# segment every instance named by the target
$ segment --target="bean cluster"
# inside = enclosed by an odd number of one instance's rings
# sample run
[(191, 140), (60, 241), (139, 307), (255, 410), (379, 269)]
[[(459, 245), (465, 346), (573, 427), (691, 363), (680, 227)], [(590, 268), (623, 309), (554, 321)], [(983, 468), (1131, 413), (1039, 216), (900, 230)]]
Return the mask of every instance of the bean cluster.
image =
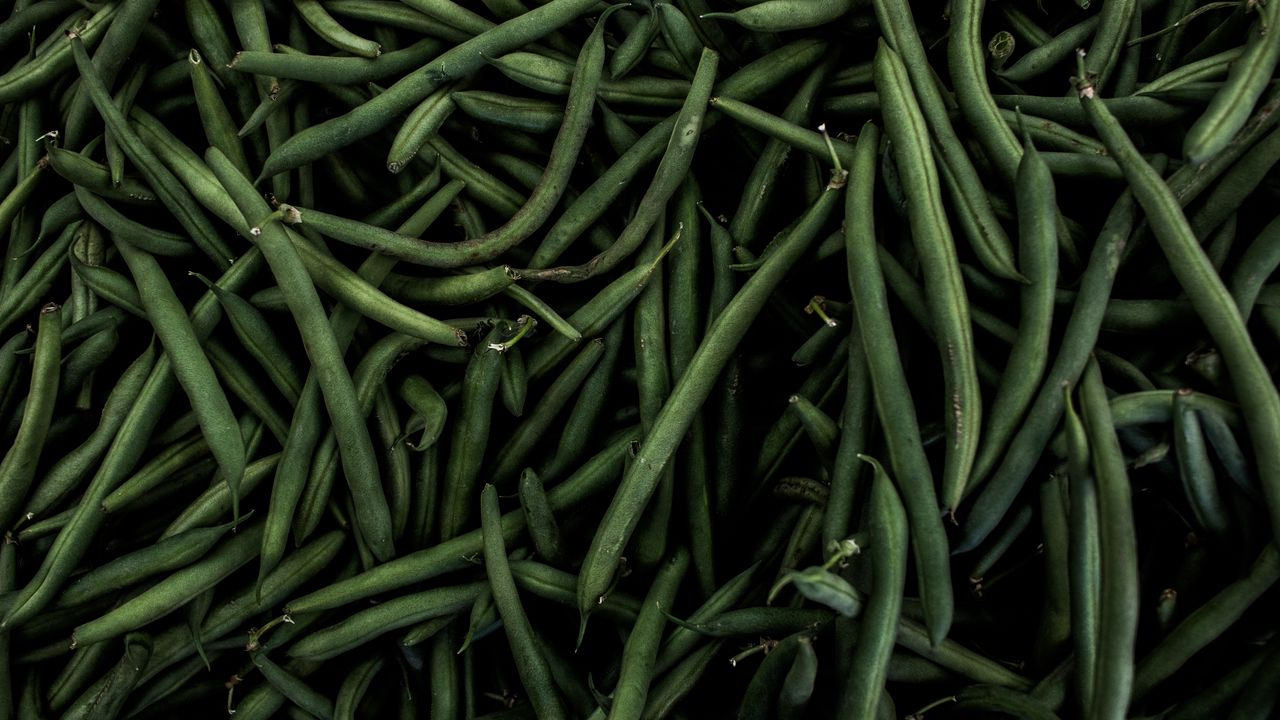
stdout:
[(710, 718), (1264, 719), (1280, 713), (1280, 635), (1274, 611), (1280, 568), (1280, 286), (1270, 281), (1280, 262), (1280, 1), (1089, 0), (629, 0), (0, 0), (0, 69), (0, 720), (51, 718)]

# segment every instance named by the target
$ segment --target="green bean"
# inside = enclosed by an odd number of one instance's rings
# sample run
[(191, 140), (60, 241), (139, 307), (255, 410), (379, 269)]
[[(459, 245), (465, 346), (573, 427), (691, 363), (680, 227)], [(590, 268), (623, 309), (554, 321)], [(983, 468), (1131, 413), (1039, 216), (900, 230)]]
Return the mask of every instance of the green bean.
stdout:
[(818, 669), (818, 656), (813, 647), (813, 638), (801, 634), (797, 653), (784, 678), (778, 693), (778, 717), (793, 720), (802, 716), (812, 696)]
[(616, 47), (609, 61), (609, 75), (614, 80), (620, 80), (632, 70), (644, 59), (644, 55), (651, 47), (661, 29), (655, 12), (648, 8), (643, 8), (644, 12), (634, 26), (628, 29), (626, 37)]
[(105, 451), (122, 425), (130, 407), (135, 400), (156, 359), (157, 348), (151, 343), (123, 372), (102, 407), (99, 424), (80, 446), (62, 456), (45, 474), (36, 485), (27, 501), (23, 514), (38, 516), (60, 503), (84, 478)]
[[(30, 97), (67, 72), (74, 64), (71, 47), (66, 42), (58, 42), (44, 52), (37, 52), (35, 59), (0, 76), (0, 102), (6, 103), (15, 102)], [(88, 44), (97, 43), (106, 32), (119, 9), (118, 5), (113, 4), (100, 7), (90, 15), (86, 13), (74, 13), (66, 19), (73, 25), (80, 21), (84, 21), (76, 31)], [(61, 41), (62, 29), (49, 36)]]
[(55, 607), (65, 607), (83, 604), (107, 595), (127, 589), (149, 578), (186, 567), (203, 557), (230, 529), (230, 523), (219, 526), (193, 529), (164, 539), (155, 544), (116, 558), (89, 571), (66, 586)]
[(971, 550), (984, 540), (1014, 501), (1055, 429), (1063, 410), (1062, 386), (1074, 384), (1082, 372), (1090, 350), (1094, 347), (1123, 249), (1135, 222), (1135, 204), (1132, 192), (1125, 192), (1113, 206), (1101, 230), (1080, 283), (1080, 291), (1064, 332), (1060, 351), (1047, 373), (1035, 400), (991, 478), (983, 486), (962, 525), (962, 536), (952, 550), (957, 553)]
[(119, 715), (126, 701), (150, 662), (153, 650), (152, 640), (145, 633), (130, 633), (124, 639), (125, 652), (121, 658), (103, 678), (86, 689), (61, 717), (77, 719), (95, 717), (115, 717)]
[(911, 195), (922, 200), (907, 207), (916, 247), (921, 256), (929, 292), (930, 312), (943, 362), (947, 401), (948, 441), (941, 490), (943, 504), (952, 511), (958, 505), (968, 479), (977, 450), (982, 409), (974, 362), (973, 342), (967, 303), (948, 226), (939, 195), (935, 166), (928, 156), (928, 136), (920, 110), (911, 96), (905, 68), (890, 48), (882, 44), (877, 54), (877, 88), (886, 98), (885, 116), (900, 171)]
[(509, 127), (533, 133), (547, 133), (563, 125), (566, 111), (557, 103), (511, 96), (487, 91), (469, 90), (450, 93), (450, 98), (462, 112), (476, 120), (505, 127)]
[(1191, 390), (1185, 389), (1174, 393), (1173, 426), (1175, 453), (1185, 495), (1198, 524), (1214, 538), (1224, 538), (1228, 533), (1231, 521), (1217, 486), (1217, 481), (1209, 456), (1198, 413), (1192, 409), (1188, 400)]
[(343, 681), (340, 687), (334, 703), (334, 720), (354, 720), (362, 700), (373, 681), (384, 665), (383, 657), (374, 655), (359, 663)]
[(165, 256), (180, 256), (189, 254), (192, 246), (186, 239), (178, 235), (148, 227), (125, 216), (86, 188), (77, 185), (73, 196), (87, 215), (109, 232), (125, 237), (133, 244), (153, 254)]
[[(7, 228), (14, 224), (24, 206), (28, 204), (33, 195), (39, 187), (49, 163), (44, 161), (36, 164), (23, 178), (21, 182), (0, 201), (0, 227)], [(11, 235), (6, 254), (4, 273), (7, 287), (13, 284), (13, 276), (19, 267), (16, 262), (25, 252), (26, 248), (20, 247), (18, 235)]]
[[(315, 289), (296, 250), (279, 223), (260, 221), (258, 243), (286, 297), (305, 344), (338, 437), (345, 476), (352, 489), (362, 532), (375, 556), (384, 561), (394, 555), (390, 535), (390, 518), (384, 495), (376, 473), (377, 466), (368, 429), (360, 413), (354, 387), (334, 334), (329, 325)], [(244, 216), (268, 219), (262, 199), (216, 148), (211, 148), (206, 157), (222, 185), (232, 196)]]
[(558, 444), (552, 459), (543, 469), (541, 476), (546, 480), (560, 477), (577, 463), (585, 451), (608, 401), (610, 389), (613, 385), (622, 343), (624, 323), (614, 322), (603, 337), (604, 354), (585, 380), (561, 432)]
[(1226, 83), (1215, 93), (1211, 102), (1199, 119), (1191, 126), (1184, 141), (1184, 153), (1192, 163), (1199, 164), (1219, 153), (1247, 123), (1251, 112), (1267, 86), (1280, 59), (1280, 46), (1266, 37), (1269, 29), (1280, 25), (1280, 9), (1263, 5), (1257, 8), (1258, 18), (1251, 29), (1243, 52), (1238, 61), (1232, 64)]
[(253, 664), (263, 675), (268, 684), (291, 702), (313, 717), (328, 719), (333, 718), (333, 704), (328, 697), (308, 686), (301, 676), (290, 671), (297, 666), (292, 663), (289, 668), (279, 666), (268, 658), (266, 651), (258, 650), (249, 654)]
[(1280, 532), (1280, 449), (1265, 439), (1280, 432), (1280, 396), (1276, 393), (1256, 348), (1250, 339), (1237, 307), (1190, 230), (1173, 194), (1150, 166), (1141, 160), (1131, 142), (1104, 106), (1097, 102), (1093, 91), (1087, 83), (1080, 87), (1081, 102), (1109, 150), (1125, 172), (1135, 195), (1147, 213), (1150, 225), (1177, 278), (1217, 344), (1234, 385), (1240, 389), (1239, 400), (1252, 438), (1262, 486), (1271, 515), (1274, 532)]
[(802, 128), (792, 123), (732, 98), (714, 96), (710, 100), (711, 106), (743, 125), (762, 132), (791, 146), (824, 160), (830, 160), (832, 148), (842, 164), (851, 162), (853, 149), (851, 144), (842, 140), (830, 139), (830, 146), (820, 133)]
[(656, 720), (669, 716), (677, 704), (693, 689), (695, 684), (708, 669), (721, 647), (721, 641), (716, 641), (703, 646), (688, 656), (653, 684), (648, 697), (643, 720)]
[[(121, 6), (120, 11), (112, 20), (94, 54), (93, 65), (108, 88), (114, 83), (125, 62), (134, 51), (143, 30), (159, 3), (155, 0), (145, 0), (140, 3), (131, 3), (127, 7)], [(69, 147), (81, 147), (86, 127), (93, 106), (87, 92), (82, 86), (74, 90), (66, 115), (64, 140)], [(127, 110), (129, 102), (124, 102), (120, 105)]]
[(1229, 584), (1184, 619), (1138, 663), (1133, 680), (1133, 698), (1140, 699), (1184, 666), (1187, 661), (1238, 621), (1248, 608), (1280, 578), (1280, 554), (1273, 543), (1269, 543), (1257, 557), (1248, 574)]
[(398, 541), (406, 531), (411, 510), (413, 480), (410, 462), (409, 446), (403, 442), (403, 426), (389, 386), (384, 384), (377, 392), (373, 413), (376, 419), (383, 456), (383, 465), (388, 486), (388, 501), (392, 517), (393, 537)]
[(78, 625), (72, 633), (72, 647), (104, 641), (139, 628), (156, 618), (177, 609), (208, 587), (212, 586), (252, 559), (261, 543), (261, 523), (239, 529), (235, 535), (203, 560), (180, 570), (97, 619)]
[[(473, 530), (436, 545), (375, 567), (348, 581), (340, 581), (293, 600), (288, 604), (287, 611), (294, 614), (340, 606), (360, 599), (435, 577), (441, 574), (469, 567), (467, 558), (481, 551), (481, 532)], [(552, 511), (559, 512), (602, 490), (614, 481), (625, 450), (632, 437), (628, 435), (599, 453), (584, 465), (571, 477), (557, 484), (547, 495)], [(504, 542), (511, 543), (526, 526), (522, 513), (510, 513), (503, 518)]]
[(459, 670), (457, 656), (453, 649), (456, 645), (457, 625), (434, 638), (430, 650), (428, 675), (431, 685), (431, 697), (430, 712), (431, 716), (446, 718), (455, 718), (461, 715), (459, 694), (462, 681)]
[(858, 640), (849, 663), (849, 675), (839, 694), (840, 715), (847, 717), (874, 717), (881, 697), (894, 644), (894, 631), (899, 619), (907, 565), (908, 521), (906, 512), (888, 476), (878, 462), (865, 455), (858, 456), (873, 465), (875, 473), (871, 494), (871, 557), (874, 584), (860, 623)]
[(666, 621), (663, 608), (672, 603), (690, 561), (687, 549), (681, 548), (676, 550), (660, 568), (651, 586), (623, 649), (619, 676), (614, 691), (610, 717), (640, 719), (642, 715), (649, 692), (663, 627)]
[(423, 421), (423, 433), (417, 445), (411, 447), (418, 451), (425, 451), (436, 443), (444, 429), (448, 414), (447, 407), (444, 400), (428, 381), (418, 375), (410, 375), (403, 380), (400, 386), (400, 396)]
[(1072, 633), (1070, 601), (1070, 558), (1071, 544), (1068, 514), (1068, 477), (1054, 472), (1040, 487), (1039, 498), (1040, 522), (1044, 538), (1045, 566), (1043, 611), (1036, 636), (1035, 655), (1042, 667), (1050, 667), (1068, 645)]
[[(636, 301), (632, 322), (639, 418), (642, 432), (648, 432), (671, 390), (671, 378), (666, 336), (665, 275), (660, 263), (653, 262), (655, 269)], [(664, 472), (654, 499), (648, 505), (633, 543), (633, 555), (637, 564), (643, 567), (656, 567), (667, 554), (666, 548), (675, 493), (675, 474), (673, 466)], [(665, 217), (659, 217), (640, 250), (636, 265), (643, 266), (661, 253), (662, 233), (665, 229)], [(634, 460), (634, 455), (629, 455), (628, 460)]]
[[(341, 440), (332, 429), (325, 436), (311, 461), (311, 470), (299, 501), (299, 505), (291, 527), (296, 543), (309, 536), (316, 528), (330, 500), (337, 473), (335, 458)], [(367, 351), (352, 375), (357, 399), (357, 411), (362, 422), (373, 410), (379, 386), (386, 378), (395, 362), (401, 357), (422, 345), (423, 340), (395, 332), (382, 338)], [(380, 523), (385, 516), (386, 531), (389, 535), (393, 526), (390, 515), (390, 505), (383, 499), (380, 507), (373, 507), (374, 519)], [(353, 493), (360, 492), (348, 478), (348, 487)], [(377, 490), (385, 492), (379, 477)]]
[(206, 65), (198, 52), (193, 49), (189, 53), (190, 76), (206, 137), (211, 145), (219, 148), (235, 165), (244, 174), (249, 173), (249, 165), (229, 111), (219, 96), (212, 71)]
[[(173, 364), (173, 371), (191, 400), (204, 433), (209, 440), (211, 450), (224, 474), (233, 495), (244, 471), (245, 452), (225, 395), (221, 390), (208, 360), (200, 350), (196, 332), (154, 257), (116, 237), (116, 244), (140, 287), (143, 306)], [(233, 511), (238, 517), (238, 504), (233, 504)]]
[(468, 363), (463, 381), (462, 406), (460, 416), (451, 434), (451, 450), (446, 468), (440, 519), (440, 537), (446, 541), (458, 535), (471, 515), (475, 492), (488, 440), (487, 433), (498, 388), (500, 353), (491, 346), (503, 339), (504, 328), (500, 322), (490, 331), (482, 345), (476, 348)]
[(638, 524), (641, 513), (655, 489), (664, 467), (681, 441), (698, 410), (709, 395), (716, 379), (769, 295), (816, 237), (837, 202), (838, 188), (829, 185), (817, 203), (807, 211), (790, 234), (777, 245), (766, 261), (744, 286), (710, 327), (703, 342), (657, 418), (636, 461), (624, 477), (593, 539), (580, 576), (578, 603), (583, 622), (613, 582), (621, 551)]
[(1019, 256), (1022, 272), (1031, 282), (1021, 289), (1019, 327), (988, 414), (990, 418), (974, 467), (974, 478), (979, 482), (986, 477), (1002, 455), (1032, 400), (1047, 365), (1054, 307), (1053, 292), (1057, 285), (1058, 270), (1057, 229), (1057, 201), (1053, 178), (1028, 136), (1024, 136), (1022, 156), (1016, 172), (1015, 194), (1018, 211)]
[(115, 105), (89, 59), (81, 36), (73, 35), (70, 42), (75, 61), (80, 70), (82, 85), (130, 160), (142, 173), (166, 207), (179, 221), (198, 247), (205, 252), (219, 269), (225, 270), (228, 266), (232, 253), (212, 230), (194, 199), (142, 141), (129, 125), (125, 117)]
[[(483, 583), (470, 584), (437, 588), (395, 598), (368, 609), (362, 610), (337, 623), (312, 632), (291, 645), (287, 651), (292, 657), (319, 660), (328, 659), (373, 640), (386, 633), (430, 618), (450, 616), (471, 606), (485, 587)], [(289, 614), (299, 614), (294, 609)]]
[[(977, 139), (1006, 183), (1015, 180), (1023, 152), (1014, 134), (1001, 119), (986, 81), (986, 72), (981, 35), (983, 0), (963, 0), (952, 8), (952, 26), (947, 46), (950, 73), (955, 89), (955, 99), (965, 120), (974, 131)], [(1015, 188), (1022, 184), (1014, 181)]]
[(76, 185), (82, 185), (97, 195), (135, 204), (151, 205), (157, 201), (156, 195), (149, 186), (135, 178), (129, 177), (122, 178), (118, 186), (114, 185), (108, 168), (92, 160), (80, 153), (71, 152), (49, 144), (46, 148), (49, 164), (59, 175)]
[(403, 111), (419, 102), (450, 79), (468, 75), (484, 65), (486, 57), (496, 57), (520, 47), (551, 32), (592, 8), (597, 0), (553, 0), (548, 3), (516, 18), (489, 29), (441, 54), (418, 70), (406, 76), (384, 92), (342, 116), (305, 129), (274, 150), (263, 167), (262, 176), (269, 177), (316, 160), (336, 150), (382, 129)]
[[(534, 595), (568, 607), (573, 607), (575, 600), (574, 595), (577, 579), (575, 575), (532, 560), (512, 560), (511, 567), (513, 577), (520, 588)], [(625, 625), (633, 624), (640, 609), (641, 601), (634, 597), (618, 594), (600, 609), (603, 614)]]
[(1018, 131), (1020, 127), (1025, 127), (1034, 141), (1040, 146), (1053, 148), (1059, 151), (1099, 155), (1106, 155), (1106, 148), (1100, 141), (1048, 119), (1027, 116), (1019, 111), (1001, 108), (997, 111), (1013, 131)]
[(378, 58), (381, 54), (381, 47), (378, 43), (358, 36), (346, 29), (331, 16), (318, 0), (293, 0), (294, 5), (304, 22), (326, 42), (336, 48), (364, 58)]
[(59, 383), (62, 354), (62, 337), (61, 332), (62, 308), (50, 302), (41, 308), (37, 329), (30, 387), (17, 435), (0, 463), (0, 527), (11, 527), (22, 507), (34, 482), (37, 464), (43, 451), (53, 414)]
[(723, 638), (738, 636), (790, 634), (802, 631), (814, 631), (831, 621), (833, 613), (830, 609), (766, 607), (750, 607), (723, 612), (704, 623), (692, 623), (668, 616), (670, 620), (680, 627), (708, 637)]
[(517, 671), (538, 717), (564, 717), (563, 703), (554, 686), (547, 661), (543, 658), (528, 617), (521, 603), (507, 560), (496, 487), (488, 483), (481, 494), (481, 513), (485, 568), (494, 599), (511, 646)]
[(195, 273), (196, 277), (212, 292), (225, 312), (237, 337), (248, 352), (257, 360), (273, 383), (285, 396), (291, 405), (296, 405), (302, 385), (302, 381), (287, 352), (266, 318), (246, 300), (217, 286), (202, 275)]
[(984, 267), (998, 276), (1016, 280), (1022, 280), (1014, 265), (1011, 244), (993, 215), (977, 175), (950, 123), (942, 97), (937, 89), (907, 3), (900, 0), (882, 0), (875, 3), (875, 11), (881, 27), (894, 51), (901, 56), (904, 72), (910, 75), (910, 83), (899, 89), (906, 93), (910, 86), (930, 133), (936, 138), (935, 152), (940, 156), (940, 169), (958, 209), (961, 227)]
[[(399, 2), (385, 2), (378, 0), (332, 0), (324, 3), (325, 8), (332, 14), (368, 22), (375, 22), (381, 26), (398, 28), (421, 33), (451, 42), (461, 42), (470, 38), (474, 33), (467, 32), (462, 28), (438, 19), (415, 8), (425, 4), (420, 0), (413, 8)], [(454, 5), (459, 13), (471, 13), (460, 6)], [(475, 16), (488, 25), (492, 25), (485, 20)]]
[(699, 57), (704, 45), (689, 17), (680, 8), (668, 3), (655, 3), (652, 10), (658, 21), (658, 25), (666, 47), (676, 58), (681, 70), (680, 74), (691, 79), (694, 75), (699, 61)]
[(129, 278), (118, 272), (104, 267), (89, 265), (76, 258), (74, 252), (68, 255), (75, 276), (97, 297), (104, 299), (113, 304), (142, 319), (147, 319), (147, 312), (143, 306), (139, 290)]
[(481, 301), (513, 288), (519, 276), (510, 266), (500, 265), (489, 268), (469, 268), (456, 275), (424, 278), (391, 273), (384, 282), (382, 289), (390, 296), (402, 302), (420, 305), (466, 305)]
[(386, 164), (388, 171), (395, 173), (401, 172), (431, 138), (433, 138), (456, 107), (452, 99), (453, 92), (465, 86), (465, 81), (461, 81), (440, 88), (429, 94), (410, 112), (395, 140), (389, 149)]
[(731, 13), (722, 12), (712, 13), (704, 13), (700, 17), (704, 19), (723, 19), (730, 20), (750, 30), (758, 32), (776, 32), (817, 27), (833, 22), (852, 9), (854, 3), (850, 0), (836, 0), (824, 3), (797, 3), (786, 0), (766, 0)]
[(30, 31), (30, 29), (47, 21), (55, 20), (76, 9), (77, 4), (70, 0), (58, 0), (53, 2), (38, 2), (32, 3), (21, 9), (15, 8), (15, 12), (0, 25), (0, 48), (7, 48), (15, 38)]
[(704, 48), (689, 94), (675, 120), (668, 145), (651, 184), (640, 201), (635, 214), (622, 233), (609, 248), (582, 265), (542, 270), (530, 270), (523, 273), (530, 278), (560, 282), (576, 282), (610, 270), (635, 251), (657, 221), (662, 209), (688, 173), (700, 135), (718, 64), (718, 56), (714, 51)]
[(253, 376), (247, 367), (242, 363), (224, 346), (216, 340), (211, 338), (205, 342), (205, 350), (216, 373), (228, 389), (244, 404), (251, 414), (262, 421), (264, 425), (279, 442), (283, 443), (287, 439), (289, 423), (279, 411), (268, 400), (269, 396), (267, 391)]
[[(745, 184), (741, 199), (729, 225), (729, 233), (740, 245), (751, 245), (755, 240), (759, 223), (777, 186), (777, 179), (790, 153), (792, 145), (776, 137), (770, 137)], [(782, 112), (780, 118), (793, 125), (800, 126), (807, 125), (819, 92), (831, 69), (832, 62), (823, 62), (811, 71)]]
[(964, 688), (957, 694), (955, 707), (959, 710), (970, 711), (994, 711), (1001, 714), (1008, 714), (1028, 720), (1057, 720), (1058, 716), (1050, 709), (1026, 693), (997, 685), (975, 685)]
[[(510, 79), (521, 85), (539, 92), (556, 95), (567, 95), (571, 86), (572, 66), (566, 62), (538, 53), (521, 51), (509, 53), (490, 61), (493, 66)], [(688, 81), (646, 76), (602, 81), (599, 90), (602, 99), (609, 103), (670, 107), (678, 106), (682, 98), (689, 90)], [(678, 61), (675, 73), (691, 75), (692, 71), (686, 71)]]
[(904, 616), (899, 621), (896, 640), (898, 644), (932, 661), (945, 668), (974, 681), (1023, 691), (1031, 689), (1031, 684), (1026, 678), (1013, 672), (1003, 665), (978, 654), (947, 638), (937, 645), (931, 644), (926, 629)]
[(545, 490), (538, 476), (529, 468), (521, 473), (518, 488), (520, 503), (528, 522), (530, 537), (537, 553), (549, 563), (560, 565), (565, 564), (565, 557), (561, 544), (559, 527), (548, 503)]
[(1099, 567), (1100, 585), (1097, 651), (1090, 715), (1101, 718), (1123, 718), (1130, 702), (1134, 672), (1133, 655), (1137, 628), (1138, 578), (1135, 536), (1128, 478), (1096, 361), (1091, 361), (1085, 370), (1081, 386), (1081, 402), (1097, 489)]

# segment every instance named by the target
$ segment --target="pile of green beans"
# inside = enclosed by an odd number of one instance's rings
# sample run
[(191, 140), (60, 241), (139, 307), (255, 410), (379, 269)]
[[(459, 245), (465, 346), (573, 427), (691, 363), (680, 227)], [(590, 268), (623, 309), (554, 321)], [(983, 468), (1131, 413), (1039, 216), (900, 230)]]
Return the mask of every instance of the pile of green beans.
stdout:
[(1260, 720), (1280, 714), (1280, 464), (1280, 171), (1280, 0), (952, 0), (947, 5), (883, 0), (0, 0), (0, 720), (208, 717), (263, 718), (919, 719)]

